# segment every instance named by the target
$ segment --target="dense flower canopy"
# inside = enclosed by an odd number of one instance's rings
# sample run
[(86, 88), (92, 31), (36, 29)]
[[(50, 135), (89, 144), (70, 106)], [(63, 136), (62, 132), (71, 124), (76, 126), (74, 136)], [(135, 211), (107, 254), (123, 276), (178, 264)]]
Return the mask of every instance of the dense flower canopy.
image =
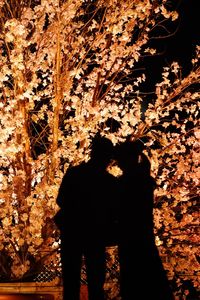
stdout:
[[(55, 201), (62, 176), (68, 167), (89, 159), (91, 139), (98, 132), (110, 139), (114, 145), (123, 141), (126, 137), (131, 135), (133, 140), (141, 139), (145, 146), (145, 151), (151, 162), (152, 174), (156, 179), (158, 186), (155, 192), (155, 231), (157, 244), (162, 255), (168, 257), (165, 266), (171, 277), (177, 279), (177, 294), (182, 280), (180, 274), (193, 281), (194, 287), (198, 285), (198, 266), (199, 219), (196, 207), (199, 195), (199, 144), (200, 140), (199, 115), (199, 96), (200, 70), (199, 66), (200, 46), (196, 45), (196, 51), (193, 55), (191, 69), (183, 78), (180, 65), (175, 61), (169, 66), (164, 66), (161, 79), (155, 86), (150, 98), (141, 91), (143, 83), (148, 80), (143, 63), (144, 57), (157, 55), (158, 50), (152, 47), (152, 38), (171, 35), (178, 15), (170, 1), (130, 0), (35, 0), (11, 1), (0, 0), (0, 180), (0, 244), (1, 258), (0, 269), (5, 278), (21, 278), (34, 271), (35, 266), (46, 260), (56, 261), (58, 243), (56, 230), (51, 221), (58, 208)], [(10, 257), (8, 270), (3, 257)], [(115, 121), (119, 126), (115, 131), (112, 127)]]

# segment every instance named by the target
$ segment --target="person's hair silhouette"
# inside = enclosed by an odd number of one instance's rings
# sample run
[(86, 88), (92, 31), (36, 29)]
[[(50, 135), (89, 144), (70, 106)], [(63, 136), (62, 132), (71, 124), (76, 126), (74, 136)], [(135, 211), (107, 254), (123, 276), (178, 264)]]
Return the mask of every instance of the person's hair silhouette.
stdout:
[(82, 256), (84, 256), (86, 265), (88, 286), (89, 300), (104, 300), (104, 292), (103, 288), (106, 270), (105, 265), (105, 248), (108, 241), (108, 236), (111, 219), (110, 218), (110, 213), (112, 205), (112, 195), (114, 188), (115, 178), (106, 171), (107, 166), (113, 156), (113, 145), (111, 141), (97, 134), (92, 141), (91, 156), (89, 161), (78, 166), (70, 168), (66, 173), (62, 181), (57, 198), (57, 203), (60, 207), (60, 211), (55, 219), (56, 223), (60, 229), (61, 235), (61, 258), (63, 273), (64, 300), (78, 300), (80, 291), (80, 278), (81, 262)]
[(124, 173), (119, 179), (118, 193), (119, 197), (119, 251), (120, 273), (120, 287), (122, 300), (134, 300), (134, 295), (138, 295), (136, 299), (144, 300), (148, 299), (161, 300), (170, 300), (174, 299), (169, 287), (168, 281), (155, 243), (154, 233), (153, 212), (153, 195), (155, 186), (155, 182), (150, 173), (150, 162), (143, 152), (143, 144), (139, 141), (133, 142), (128, 140), (117, 147), (117, 154), (118, 164)]
[(106, 168), (108, 164), (111, 159), (113, 158), (114, 154), (113, 150), (113, 146), (112, 142), (108, 139), (104, 137), (101, 137), (98, 133), (93, 139), (92, 143), (91, 152), (90, 157), (91, 155), (90, 163), (94, 163), (102, 168), (105, 168), (106, 165)]

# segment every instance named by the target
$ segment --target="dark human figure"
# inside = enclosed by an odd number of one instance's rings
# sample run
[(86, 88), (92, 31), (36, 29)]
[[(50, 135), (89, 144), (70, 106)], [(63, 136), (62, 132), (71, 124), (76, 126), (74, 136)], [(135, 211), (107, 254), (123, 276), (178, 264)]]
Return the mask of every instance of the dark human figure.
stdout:
[(168, 281), (158, 250), (155, 243), (153, 216), (153, 195), (155, 186), (155, 181), (150, 175), (150, 163), (147, 157), (143, 154), (141, 145), (139, 141), (134, 142), (128, 141), (121, 144), (117, 147), (118, 166), (122, 169), (123, 174), (119, 179), (119, 252), (120, 274), (120, 288), (122, 300), (145, 300), (149, 299), (156, 300), (170, 300), (174, 299)]
[(61, 258), (63, 274), (64, 300), (76, 300), (80, 299), (80, 276), (82, 257), (84, 255), (87, 273), (88, 288), (89, 300), (104, 300), (104, 294), (103, 286), (105, 279), (106, 265), (105, 254), (105, 246), (110, 240), (112, 224), (114, 217), (112, 213), (112, 195), (115, 183), (115, 178), (106, 171), (107, 166), (111, 159), (113, 154), (113, 145), (111, 141), (96, 135), (93, 141), (91, 153), (91, 159), (86, 163), (68, 169), (62, 181), (57, 198), (57, 203), (60, 209), (55, 218), (55, 222), (60, 230), (61, 236)]

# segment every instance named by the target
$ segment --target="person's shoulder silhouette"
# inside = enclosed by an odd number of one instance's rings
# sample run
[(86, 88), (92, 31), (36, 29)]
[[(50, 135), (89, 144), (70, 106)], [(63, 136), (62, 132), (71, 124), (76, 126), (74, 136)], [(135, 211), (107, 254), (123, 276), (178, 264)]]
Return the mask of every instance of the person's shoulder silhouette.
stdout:
[(69, 167), (64, 176), (60, 187), (59, 192), (57, 199), (57, 203), (61, 208), (64, 204), (64, 198), (66, 198), (67, 193), (71, 190), (68, 185), (70, 185), (71, 189), (73, 185), (83, 184), (82, 180), (86, 181), (86, 178), (94, 173), (99, 174), (99, 171), (105, 170), (106, 167), (113, 155), (113, 146), (112, 142), (108, 139), (97, 134), (93, 139), (91, 145), (91, 149), (90, 160), (87, 162), (82, 162), (80, 165)]
[(88, 238), (92, 229), (96, 228), (99, 234), (103, 235), (103, 231), (106, 232), (106, 225), (109, 221), (113, 198), (111, 195), (114, 189), (114, 177), (106, 171), (109, 162), (113, 159), (113, 144), (110, 140), (97, 134), (92, 140), (90, 158), (88, 162), (84, 162), (78, 166), (76, 166), (69, 168), (63, 178), (57, 198), (57, 203), (60, 207), (60, 211), (55, 219), (59, 228), (62, 228), (66, 231), (69, 226), (76, 231), (76, 236), (80, 236), (80, 227), (84, 224), (85, 231)]

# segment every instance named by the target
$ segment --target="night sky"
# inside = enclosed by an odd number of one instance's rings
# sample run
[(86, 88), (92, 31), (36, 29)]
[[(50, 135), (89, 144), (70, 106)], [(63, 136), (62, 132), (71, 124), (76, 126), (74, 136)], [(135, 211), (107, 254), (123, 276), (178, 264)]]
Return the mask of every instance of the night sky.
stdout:
[(167, 43), (166, 50), (166, 62), (176, 60), (180, 62), (184, 69), (183, 71), (186, 72), (188, 71), (188, 68), (191, 68), (191, 58), (194, 53), (195, 49), (195, 45), (200, 42), (199, 36), (200, 38), (200, 10), (199, 6), (200, 2), (199, 0), (181, 0), (178, 9), (179, 15), (180, 13), (178, 29), (175, 35), (170, 38)]
[(177, 1), (170, 1), (177, 4), (175, 7), (179, 14), (179, 18), (174, 22), (168, 24), (170, 30), (173, 34), (170, 36), (163, 39), (152, 39), (151, 46), (157, 48), (161, 54), (153, 57), (149, 57), (144, 60), (144, 65), (146, 69), (147, 73), (147, 80), (143, 88), (144, 91), (151, 92), (154, 87), (156, 82), (161, 81), (161, 76), (162, 68), (169, 66), (171, 62), (176, 61), (180, 64), (182, 68), (182, 72), (183, 76), (187, 75), (192, 66), (191, 59), (195, 52), (195, 45), (200, 44), (200, 0), (181, 0)]

